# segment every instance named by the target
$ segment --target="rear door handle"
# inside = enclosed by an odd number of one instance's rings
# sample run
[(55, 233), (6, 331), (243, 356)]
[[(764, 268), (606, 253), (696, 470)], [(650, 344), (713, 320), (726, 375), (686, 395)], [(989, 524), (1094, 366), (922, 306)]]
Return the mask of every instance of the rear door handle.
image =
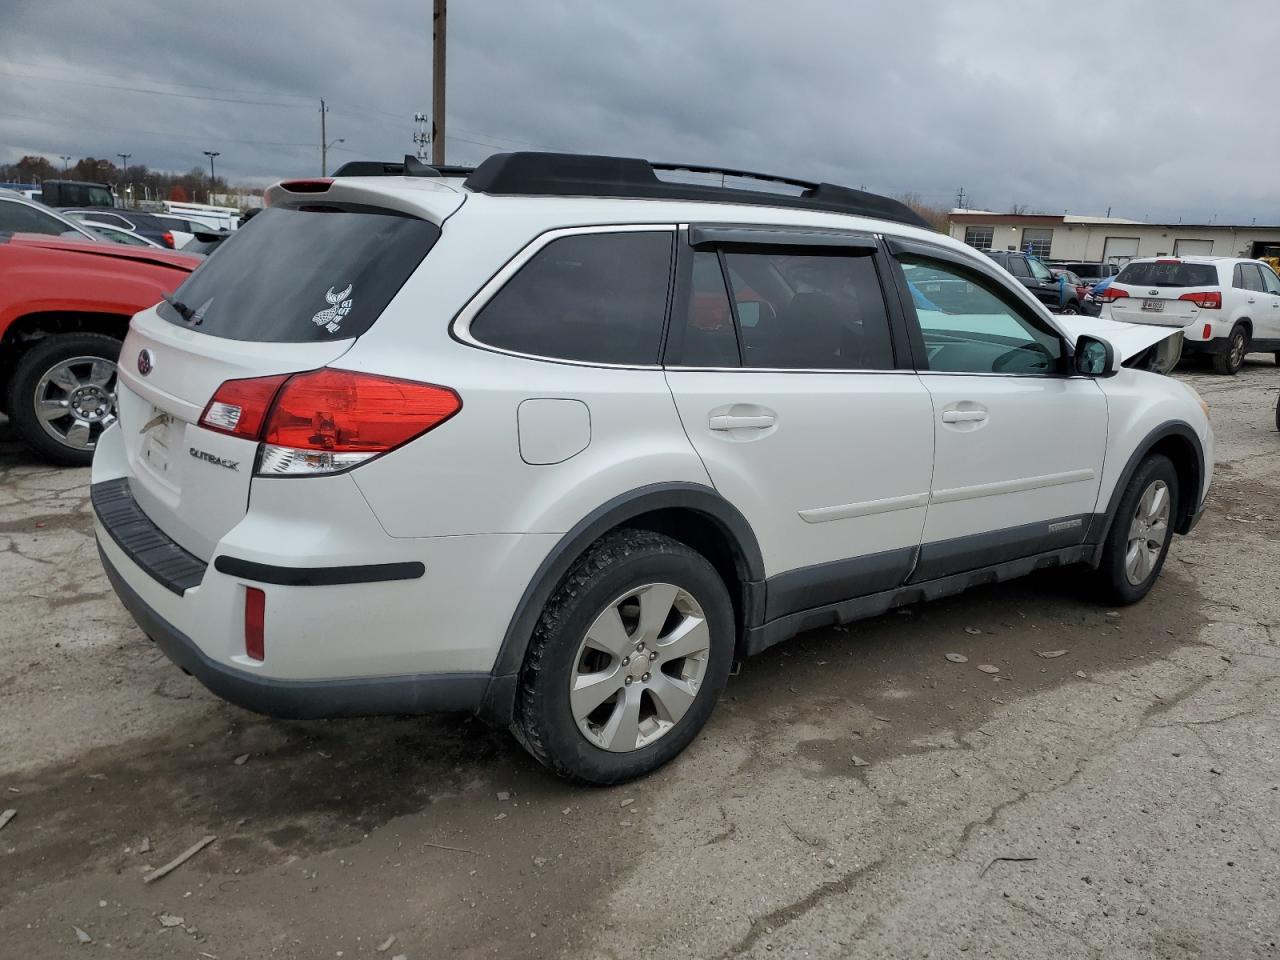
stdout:
[(942, 413), (942, 422), (947, 423), (980, 422), (987, 420), (987, 412), (983, 410), (949, 410)]
[(776, 423), (774, 415), (717, 415), (709, 418), (709, 426), (712, 431), (726, 431), (743, 428), (764, 429), (772, 426)]

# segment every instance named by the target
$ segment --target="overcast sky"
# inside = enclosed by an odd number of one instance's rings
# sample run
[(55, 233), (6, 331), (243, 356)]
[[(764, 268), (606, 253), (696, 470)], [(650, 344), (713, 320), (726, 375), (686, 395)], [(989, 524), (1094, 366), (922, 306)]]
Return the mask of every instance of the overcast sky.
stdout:
[[(448, 161), (473, 164), (494, 151), (537, 148), (632, 155), (777, 172), (898, 194), (913, 190), (930, 203), (953, 206), (960, 186), (973, 206), (1006, 212), (1015, 202), (1035, 211), (1196, 220), (1280, 223), (1280, 123), (1275, 110), (1280, 21), (1268, 3), (1219, 0), (1016, 2), (737, 0), (691, 2), (600, 0), (452, 0), (448, 22)], [(352, 158), (395, 159), (412, 150), (412, 115), (430, 108), (431, 0), (273, 0), (251, 4), (229, 0), (7, 0), (0, 32), (0, 161), (28, 153), (113, 156), (173, 171), (208, 165), (202, 150), (219, 150), (218, 174), (249, 183), (319, 173), (319, 97), (329, 101), (328, 138), (346, 140), (330, 154), (333, 165)]]

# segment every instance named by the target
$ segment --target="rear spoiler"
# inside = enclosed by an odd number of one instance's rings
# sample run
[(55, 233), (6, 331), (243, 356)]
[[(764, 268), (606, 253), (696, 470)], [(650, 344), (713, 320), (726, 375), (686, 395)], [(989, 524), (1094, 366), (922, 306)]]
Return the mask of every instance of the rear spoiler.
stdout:
[(394, 176), (429, 177), (467, 177), (474, 171), (474, 167), (454, 165), (428, 165), (412, 155), (405, 155), (403, 162), (349, 161), (338, 168), (333, 174), (334, 178), (351, 177)]

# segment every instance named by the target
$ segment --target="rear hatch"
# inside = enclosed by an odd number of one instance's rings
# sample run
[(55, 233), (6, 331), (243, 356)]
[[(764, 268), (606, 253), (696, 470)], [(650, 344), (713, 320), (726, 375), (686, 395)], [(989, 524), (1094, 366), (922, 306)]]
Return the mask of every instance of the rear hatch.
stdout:
[(227, 381), (289, 374), (323, 367), (336, 361), (372, 326), (440, 236), (436, 223), (398, 211), (327, 201), (323, 204), (269, 208), (221, 245), (168, 301), (135, 316), (120, 357), (118, 415), (130, 466), (132, 495), (152, 521), (184, 548), (207, 562), (220, 539), (245, 515), (259, 443), (200, 426), (201, 415), (218, 388)]
[(1211, 263), (1197, 263), (1170, 259), (1164, 260), (1132, 262), (1125, 267), (1102, 296), (1111, 302), (1111, 319), (1123, 322), (1175, 327), (1186, 327), (1199, 318), (1204, 295), (1217, 293), (1220, 305), (1221, 290), (1216, 266)]

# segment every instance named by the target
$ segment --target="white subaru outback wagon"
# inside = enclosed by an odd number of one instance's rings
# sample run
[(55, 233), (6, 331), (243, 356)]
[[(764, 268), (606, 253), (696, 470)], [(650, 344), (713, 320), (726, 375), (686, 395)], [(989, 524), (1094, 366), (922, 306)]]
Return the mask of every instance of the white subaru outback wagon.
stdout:
[(567, 778), (606, 784), (644, 774), (678, 754), (707, 722), (735, 661), (796, 634), (1048, 567), (1091, 564), (1111, 602), (1137, 602), (1159, 574), (1172, 535), (1196, 524), (1212, 477), (1213, 437), (1203, 404), (1185, 384), (1150, 371), (1172, 330), (1054, 316), (983, 255), (932, 231), (901, 203), (846, 188), (718, 170), (726, 185), (688, 182), (690, 170), (624, 158), (518, 153), (491, 157), (472, 172), (416, 164), (351, 164), (332, 179), (285, 181), (268, 191), (269, 207), (216, 251), (166, 302), (135, 315), (120, 358), (117, 424), (100, 438), (91, 478), (97, 537), (107, 576), (135, 620), (172, 660), (227, 700), (267, 714), (299, 718), (469, 710), (510, 729), (539, 760)]

